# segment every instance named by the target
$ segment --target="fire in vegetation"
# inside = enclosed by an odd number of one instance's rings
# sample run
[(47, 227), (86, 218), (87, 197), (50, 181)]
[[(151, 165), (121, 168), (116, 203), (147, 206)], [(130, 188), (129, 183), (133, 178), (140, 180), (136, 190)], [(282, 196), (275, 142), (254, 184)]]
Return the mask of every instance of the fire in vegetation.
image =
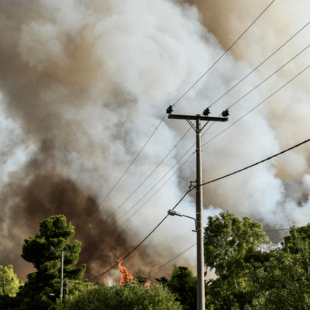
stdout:
[[(126, 267), (122, 266), (123, 259), (121, 259), (117, 261), (118, 263), (119, 269), (122, 275), (120, 282), (120, 285), (124, 285), (127, 281), (134, 282), (134, 277), (128, 272)], [(147, 282), (144, 285), (144, 286), (146, 289), (150, 287), (151, 281), (150, 282), (147, 278)]]

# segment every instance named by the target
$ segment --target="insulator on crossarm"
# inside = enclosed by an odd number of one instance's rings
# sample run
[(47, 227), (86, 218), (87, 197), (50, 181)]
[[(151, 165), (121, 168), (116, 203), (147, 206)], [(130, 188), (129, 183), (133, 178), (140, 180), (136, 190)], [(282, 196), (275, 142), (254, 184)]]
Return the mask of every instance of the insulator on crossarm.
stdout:
[(203, 112), (203, 114), (204, 116), (208, 116), (210, 113), (210, 108), (206, 108)]
[(166, 112), (167, 114), (171, 114), (173, 111), (173, 109), (171, 105), (167, 108)]
[(223, 111), (222, 114), (223, 117), (228, 117), (230, 115), (228, 109), (227, 109)]

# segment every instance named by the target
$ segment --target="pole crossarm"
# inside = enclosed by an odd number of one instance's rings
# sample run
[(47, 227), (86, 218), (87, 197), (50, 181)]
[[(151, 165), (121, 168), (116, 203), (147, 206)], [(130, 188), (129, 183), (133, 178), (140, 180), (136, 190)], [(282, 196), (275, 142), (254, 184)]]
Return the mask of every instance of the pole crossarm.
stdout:
[(198, 114), (194, 116), (195, 115), (185, 115), (169, 114), (168, 117), (170, 119), (180, 119), (191, 120), (195, 120), (199, 119), (203, 121), (211, 121), (224, 122), (228, 121), (228, 117), (215, 117), (203, 116)]

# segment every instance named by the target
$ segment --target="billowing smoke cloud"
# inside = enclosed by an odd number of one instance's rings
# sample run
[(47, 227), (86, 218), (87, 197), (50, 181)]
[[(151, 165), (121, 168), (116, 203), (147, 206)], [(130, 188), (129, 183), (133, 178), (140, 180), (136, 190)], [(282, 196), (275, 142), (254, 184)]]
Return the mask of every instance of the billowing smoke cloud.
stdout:
[[(87, 0), (57, 1), (36, 0), (24, 2), (0, 0), (1, 7), (0, 20), (0, 76), (2, 119), (2, 139), (5, 143), (1, 156), (3, 167), (1, 201), (2, 226), (1, 247), (16, 270), (19, 261), (14, 257), (21, 255), (21, 242), (38, 231), (38, 223), (51, 215), (64, 214), (76, 229), (76, 238), (84, 244), (95, 249), (81, 257), (80, 263), (89, 263), (87, 277), (101, 273), (146, 236), (176, 203), (187, 188), (189, 180), (195, 180), (194, 157), (136, 214), (122, 226), (123, 221), (131, 215), (133, 210), (115, 224), (116, 220), (146, 193), (178, 160), (194, 141), (193, 133), (189, 134), (137, 192), (112, 216), (106, 220), (140, 184), (170, 150), (189, 127), (185, 121), (165, 120), (132, 167), (108, 198), (104, 199), (163, 117), (166, 107), (176, 101), (214, 62), (224, 52), (220, 44), (226, 47), (219, 33), (225, 31), (220, 21), (214, 26), (219, 32), (210, 29), (220, 40), (203, 27), (196, 7), (166, 0), (129, 2), (120, 0), (106, 1)], [(242, 216), (260, 216), (264, 223), (278, 227), (292, 224), (291, 213), (307, 212), (307, 206), (296, 202), (288, 195), (296, 178), (288, 183), (282, 172), (298, 171), (298, 191), (303, 187), (303, 200), (308, 198), (306, 147), (294, 153), (294, 169), (289, 158), (264, 163), (260, 166), (205, 188), (205, 217), (228, 209)], [(264, 158), (305, 137), (295, 128), (306, 128), (306, 123), (298, 124), (280, 108), (283, 99), (281, 95), (256, 110), (204, 148), (204, 182)], [(251, 58), (258, 62), (267, 54), (260, 43), (261, 56), (258, 52), (248, 59), (242, 54), (227, 54), (215, 68), (179, 102), (174, 112), (193, 114), (200, 113), (252, 69)], [(154, 233), (132, 259), (136, 259), (140, 267), (136, 270), (145, 274), (195, 243), (194, 224), (189, 219), (169, 217)], [(204, 143), (269, 95), (270, 91), (286, 77), (282, 75), (279, 80), (259, 88), (233, 108), (228, 123), (214, 125), (207, 133)], [(211, 108), (212, 115), (217, 115), (243, 94), (261, 82), (264, 73), (263, 68)], [(288, 115), (307, 105), (306, 91), (301, 92), (303, 85), (300, 80), (287, 89), (291, 101), (294, 97), (296, 109), (290, 108)], [(191, 216), (195, 215), (194, 199), (189, 195), (176, 210)], [(195, 265), (195, 247), (174, 262), (180, 264)], [(245, 51), (252, 52), (258, 44), (254, 37), (264, 29), (260, 24), (254, 31)], [(82, 214), (88, 209), (93, 212), (88, 220)], [(283, 137), (289, 132), (292, 138), (287, 142)], [(289, 67), (288, 75), (295, 73), (295, 67)], [(12, 246), (11, 239), (20, 246)], [(266, 49), (272, 49), (267, 40)], [(305, 121), (308, 112), (301, 115)], [(286, 126), (281, 123), (285, 115)], [(258, 40), (266, 40), (261, 34)], [(219, 8), (210, 6), (215, 12)], [(156, 264), (150, 264), (150, 257)], [(286, 109), (290, 106), (287, 98)], [(146, 197), (134, 210), (144, 202)], [(39, 214), (30, 216), (31, 212)]]
[[(1, 39), (0, 46), (1, 96), (3, 139), (6, 143), (2, 156), (3, 167), (1, 201), (2, 215), (1, 219), (2, 231), (1, 245), (4, 253), (2, 262), (12, 263), (23, 281), (29, 271), (19, 257), (23, 240), (38, 231), (38, 223), (51, 215), (63, 213), (76, 228), (76, 237), (87, 244), (91, 241), (98, 250), (91, 255), (84, 256), (79, 263), (89, 263), (88, 278), (105, 270), (149, 233), (181, 196), (182, 192), (178, 185), (179, 180), (175, 178), (136, 215), (121, 228), (122, 221), (114, 222), (125, 212), (177, 161), (179, 151), (175, 151), (147, 182), (115, 215), (104, 221), (129, 195), (136, 188), (172, 147), (182, 133), (164, 122), (150, 143), (113, 193), (101, 204), (107, 194), (157, 125), (168, 104), (175, 100), (196, 78), (196, 74), (205, 62), (210, 65), (209, 53), (215, 53), (201, 37), (204, 31), (198, 20), (197, 10), (187, 7), (183, 8), (168, 1), (147, 2), (139, 1), (134, 5), (121, 1), (77, 1), (65, 2), (33, 1), (26, 3), (15, 1), (1, 1)], [(194, 243), (193, 223), (168, 219), (154, 234), (137, 253), (139, 267), (135, 264), (135, 270), (150, 271)], [(78, 212), (96, 205), (100, 207), (100, 212), (94, 210), (100, 229), (89, 229), (85, 226), (85, 217)], [(192, 253), (180, 259), (187, 264), (195, 264)], [(183, 205), (194, 212), (190, 196)], [(80, 204), (74, 200), (74, 195), (85, 197)], [(140, 254), (142, 250), (147, 254), (144, 263)], [(109, 255), (109, 259), (99, 258), (97, 254)], [(67, 195), (67, 183), (74, 189)], [(62, 208), (58, 210), (58, 200), (62, 201)], [(182, 238), (182, 244), (176, 243), (176, 238)], [(149, 257), (158, 264), (151, 264)], [(28, 216), (37, 211), (37, 216)], [(181, 123), (177, 129), (185, 128)], [(106, 248), (101, 244), (110, 243)]]
[[(208, 201), (216, 206), (232, 210), (242, 216), (247, 215), (252, 216), (275, 228), (288, 227), (293, 224), (302, 225), (307, 224), (310, 210), (308, 201), (309, 191), (308, 185), (309, 171), (309, 145), (307, 144), (283, 155), (275, 160), (217, 184), (211, 185)], [(272, 154), (278, 149), (282, 150), (309, 138), (308, 133), (310, 129), (308, 119), (310, 115), (309, 102), (309, 89), (308, 84), (310, 72), (308, 70), (273, 97), (259, 109), (265, 113), (260, 121), (258, 117), (252, 114), (234, 128), (235, 134), (231, 131), (222, 138), (217, 139), (217, 143), (224, 143), (226, 148), (230, 137), (239, 140), (230, 152), (221, 153), (223, 171), (233, 170)], [(309, 22), (308, 14), (310, 7), (310, 2), (305, 0), (298, 3), (288, 0), (280, 3), (275, 2), (231, 50), (236, 59), (245, 60), (254, 68), (305, 25)], [(249, 4), (245, 2), (235, 1), (204, 1), (196, 0), (192, 2), (197, 5), (202, 13), (204, 25), (217, 37), (224, 48), (228, 48), (232, 43), (268, 5), (271, 1), (262, 1)], [(310, 27), (308, 26), (258, 70), (258, 74), (263, 79), (275, 71), (309, 44)], [(309, 65), (309, 50), (307, 50), (266, 83), (266, 97), (292, 78)], [(259, 102), (258, 97), (253, 100), (247, 99), (247, 111)], [(231, 114), (238, 113), (242, 107), (238, 104), (231, 110)], [(218, 165), (211, 169), (218, 170)], [(273, 136), (274, 140), (269, 139)]]
[[(38, 232), (39, 225), (42, 220), (56, 214), (64, 214), (68, 220), (75, 228), (76, 233), (71, 241), (77, 240), (82, 243), (82, 250), (80, 254), (80, 260), (77, 266), (79, 266), (86, 261), (88, 267), (83, 278), (91, 279), (96, 277), (109, 267), (115, 265), (115, 257), (123, 257), (136, 246), (129, 242), (125, 231), (120, 230), (117, 226), (103, 219), (99, 208), (96, 202), (92, 197), (81, 192), (72, 181), (65, 179), (54, 173), (45, 173), (43, 174), (37, 174), (26, 187), (18, 186), (21, 191), (19, 194), (20, 200), (10, 211), (11, 217), (15, 220), (10, 222), (8, 229), (10, 242), (4, 245), (8, 251), (1, 255), (1, 263), (7, 263), (11, 261), (18, 261), (15, 256), (17, 248), (21, 249), (25, 236), (34, 235)], [(152, 257), (141, 247), (136, 250), (126, 261), (126, 265), (132, 269), (135, 275), (144, 274), (150, 270), (150, 268), (155, 268)], [(24, 278), (30, 272), (25, 263), (15, 265), (15, 271), (20, 277)], [(104, 277), (111, 278), (112, 277), (117, 281), (121, 277), (117, 268), (110, 274)], [(160, 272), (166, 273), (170, 271), (166, 268)], [(96, 280), (102, 282), (102, 276)], [(156, 259), (157, 264), (162, 260)], [(165, 259), (170, 259), (165, 254)], [(15, 180), (14, 184), (16, 187), (17, 183)]]

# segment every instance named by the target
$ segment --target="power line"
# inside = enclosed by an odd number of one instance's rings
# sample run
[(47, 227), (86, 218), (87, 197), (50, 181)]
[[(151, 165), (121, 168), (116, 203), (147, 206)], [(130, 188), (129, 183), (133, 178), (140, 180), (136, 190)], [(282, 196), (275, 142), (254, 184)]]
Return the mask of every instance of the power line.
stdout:
[(196, 245), (198, 243), (196, 243), (194, 244), (184, 251), (173, 258), (164, 264), (157, 268), (151, 271), (150, 273), (154, 273), (153, 272), (158, 270), (159, 269), (160, 269), (164, 266), (171, 262), (172, 261), (186, 252)]
[[(305, 47), (302, 51), (297, 54), (282, 66), (273, 73), (266, 78), (260, 83), (257, 85), (251, 90), (244, 95), (228, 107), (227, 109), (231, 108), (233, 106), (240, 101), (257, 88), (274, 75), (284, 67), (297, 57), (307, 49), (310, 47), (310, 43), (309, 45)], [(208, 129), (204, 132), (202, 136), (214, 125), (214, 122), (213, 122)], [(309, 24), (310, 22), (308, 22), (299, 32)], [(222, 96), (217, 101), (224, 96), (227, 92)], [(237, 83), (233, 88), (237, 85), (240, 83)], [(207, 143), (211, 141), (211, 140), (207, 142)], [(294, 78), (297, 77), (296, 75)], [(229, 92), (232, 88), (228, 91)], [(295, 33), (294, 37), (296, 35)], [(214, 104), (216, 102), (215, 100)], [(250, 113), (252, 111), (251, 109)], [(239, 118), (238, 122), (240, 120)], [(225, 128), (224, 132), (226, 130)], [(288, 41), (285, 43), (286, 44)], [(251, 74), (253, 71), (250, 73)], [(242, 79), (243, 80), (246, 78)], [(204, 146), (206, 143), (203, 145)]]
[(248, 27), (233, 43), (215, 62), (197, 81), (176, 101), (172, 106), (174, 106), (190, 91), (205, 75), (221, 60), (225, 55), (237, 42), (254, 24), (267, 10), (275, 1), (276, 0), (273, 0), (259, 15)]
[(203, 183), (202, 185), (206, 185), (222, 179), (248, 169), (264, 162), (282, 154), (297, 147), (310, 141), (310, 139), (308, 139), (292, 147), (274, 155), (265, 159), (261, 161), (234, 172), (219, 178), (213, 180), (208, 182)]
[[(202, 184), (202, 185), (206, 185), (219, 180), (240, 172), (250, 168), (268, 160), (286, 152), (301, 145), (310, 141), (310, 139), (308, 139), (288, 149), (261, 161), (254, 164), (246, 167), (240, 170), (236, 171), (232, 173), (216, 179)], [(310, 67), (310, 65), (306, 67), (306, 68), (296, 75), (277, 90), (260, 103), (248, 112), (235, 122), (220, 133), (221, 134), (252, 111), (279, 91)], [(162, 221), (153, 229), (149, 235), (145, 238), (130, 252), (123, 258), (123, 260), (126, 258), (134, 251), (153, 233), (163, 222), (168, 216), (167, 214)], [(178, 205), (185, 197), (188, 193), (192, 191), (195, 187), (191, 188), (193, 189), (188, 190), (174, 207), (172, 210), (174, 210)], [(102, 274), (90, 280), (93, 280), (106, 273), (119, 264), (116, 264)], [(211, 141), (216, 137), (219, 135), (219, 134), (213, 138), (203, 145), (203, 146), (210, 142)]]
[(273, 73), (266, 78), (260, 83), (257, 85), (250, 91), (244, 95), (228, 107), (228, 109), (235, 105), (237, 103), (253, 91), (261, 85), (270, 78), (277, 73), (282, 69), (288, 64), (296, 58), (307, 49), (310, 47), (310, 44), (303, 49), (303, 50), (298, 53), (292, 58), (283, 65)]
[[(310, 65), (307, 66), (307, 67), (300, 72), (287, 82), (270, 95), (265, 99), (262, 101), (248, 112), (241, 117), (233, 123), (218, 134), (215, 136), (210, 140), (202, 145), (202, 147), (209, 143), (210, 142), (218, 136), (227, 130), (232, 126), (238, 122), (255, 109), (270, 98), (271, 97), (286, 86), (291, 82), (305, 71), (310, 67)], [(208, 128), (211, 128), (212, 124), (211, 126)]]
[[(137, 188), (132, 192), (128, 198), (124, 200), (122, 204), (109, 216), (105, 219), (107, 220), (109, 218), (125, 204), (133, 195), (147, 180), (155, 171), (164, 161), (176, 147), (186, 135), (190, 130), (190, 127), (185, 133), (173, 147), (168, 153), (161, 161), (152, 171)], [(119, 221), (128, 211), (124, 214), (121, 217), (115, 221), (115, 223)], [(134, 206), (144, 198), (149, 192), (141, 198)], [(132, 209), (131, 207), (130, 211)]]
[[(168, 216), (167, 214), (160, 223), (144, 238), (138, 245), (123, 258), (121, 259), (124, 260), (140, 246), (155, 230), (163, 223)], [(179, 201), (174, 207), (173, 209), (175, 209), (181, 202), (185, 197), (191, 190), (188, 190)], [(94, 278), (89, 281), (91, 281), (106, 273), (118, 265), (118, 263), (117, 263), (109, 269), (103, 273)]]
[[(181, 253), (176, 256), (164, 264), (155, 269), (150, 272), (151, 273), (152, 273), (160, 269), (166, 265), (180, 256), (189, 250), (197, 244), (196, 242), (195, 244), (194, 244)], [(277, 231), (288, 230), (291, 228), (283, 228), (285, 229), (269, 230), (264, 231), (262, 232)], [(241, 232), (237, 234), (248, 233), (258, 233), (256, 232), (251, 231), (249, 232)], [(218, 234), (223, 234), (221, 233), (211, 233), (211, 235)]]
[[(210, 107), (220, 100), (222, 98), (237, 86), (242, 82), (248, 77), (261, 66), (275, 54), (290, 41), (306, 27), (310, 24), (310, 21), (306, 24), (297, 32), (291, 37), (283, 44), (270, 55), (262, 62), (249, 73), (243, 78), (228, 90), (221, 96), (216, 100), (208, 107)], [(296, 55), (295, 57), (297, 57)]]
[(148, 139), (145, 143), (141, 149), (135, 157), (128, 167), (116, 183), (108, 193), (98, 206), (99, 207), (107, 198), (114, 189), (119, 183), (130, 168), (141, 153), (145, 147), (148, 143), (155, 133), (166, 117), (167, 114), (166, 113), (159, 123)]
[[(213, 64), (184, 94), (171, 106), (175, 106), (192, 88), (210, 71), (225, 55), (239, 40), (254, 24), (267, 10), (275, 1), (276, 0), (273, 0), (259, 15), (246, 29), (233, 43)], [(166, 117), (166, 113), (158, 125), (152, 133), (151, 135), (138, 153), (125, 171), (112, 188), (104, 198), (99, 205), (100, 206), (107, 198), (112, 192), (122, 179), (133, 164), (139, 156), (143, 150), (155, 133)]]
[[(230, 108), (257, 88), (274, 75), (278, 72), (293, 60), (310, 47), (310, 44), (303, 49), (303, 50), (298, 53), (292, 58), (273, 73), (266, 78), (260, 83), (257, 85), (251, 90), (236, 101), (231, 105), (227, 108)], [(255, 107), (224, 130), (206, 143), (202, 145), (202, 147), (206, 145), (206, 144), (210, 142), (219, 135), (225, 131), (248, 114), (280, 90), (293, 80), (299, 75), (305, 71), (308, 67), (295, 76), (289, 81), (272, 94), (266, 99), (260, 103)], [(161, 180), (156, 183), (143, 197), (118, 219), (116, 222), (119, 220), (131, 210), (150, 192), (163, 178), (161, 178)], [(127, 221), (145, 205), (163, 186), (161, 186), (159, 190), (157, 190), (155, 194), (154, 194), (129, 218), (125, 221), (122, 225)], [(169, 179), (174, 175), (175, 175), (178, 170), (186, 163), (184, 162), (171, 176), (164, 184), (166, 184)], [(195, 142), (182, 157), (183, 158), (190, 150), (195, 144)], [(211, 128), (214, 123), (212, 123), (210, 127), (203, 133), (203, 135)], [(176, 164), (164, 175), (166, 176), (172, 169)], [(189, 158), (193, 155), (193, 154), (186, 160), (187, 162)], [(178, 144), (181, 141), (179, 140)], [(185, 135), (181, 138), (182, 139)]]
[[(191, 154), (183, 163), (168, 179), (151, 197), (141, 205), (139, 209), (138, 209), (126, 220), (120, 225), (120, 227), (122, 226), (132, 217), (154, 196), (158, 193), (161, 189), (181, 168), (191, 157), (194, 154)], [(124, 215), (130, 211), (135, 205), (132, 208), (127, 211)], [(152, 188), (153, 189), (158, 183)], [(142, 200), (140, 199), (138, 202), (139, 202)], [(143, 197), (142, 197), (143, 199), (146, 195)], [(148, 194), (150, 191), (147, 193)]]
[[(240, 172), (250, 168), (263, 162), (271, 159), (284, 153), (297, 147), (310, 141), (310, 139), (308, 139), (294, 146), (274, 155), (254, 164), (251, 165), (239, 170), (208, 182), (201, 184), (202, 186), (215, 182), (219, 180)], [(150, 236), (164, 221), (168, 216), (167, 214), (163, 219), (146, 237), (131, 251), (122, 259), (124, 260), (132, 253)], [(195, 187), (194, 187), (190, 189), (182, 196), (182, 197), (172, 209), (173, 211), (182, 201)], [(91, 281), (103, 275), (119, 264), (116, 264), (103, 273), (94, 278), (89, 281)]]

